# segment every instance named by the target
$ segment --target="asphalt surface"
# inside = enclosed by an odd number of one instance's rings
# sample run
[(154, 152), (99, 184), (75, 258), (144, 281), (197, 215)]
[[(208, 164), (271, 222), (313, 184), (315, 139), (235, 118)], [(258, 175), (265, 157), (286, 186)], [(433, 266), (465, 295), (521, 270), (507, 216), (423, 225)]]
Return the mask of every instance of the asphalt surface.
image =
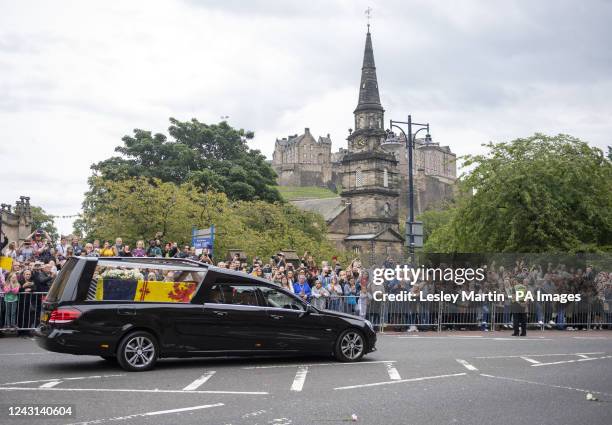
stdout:
[[(612, 424), (612, 331), (531, 332), (527, 338), (512, 337), (509, 332), (481, 333), (470, 332), (401, 334), (379, 334), (378, 350), (357, 364), (344, 364), (325, 358), (261, 359), (192, 359), (162, 360), (152, 372), (129, 373), (97, 357), (44, 353), (31, 338), (0, 338), (0, 424), (199, 424), (259, 424), (263, 425), (338, 424), (352, 422), (351, 416), (356, 415), (356, 424), (591, 424)], [(74, 405), (76, 416), (54, 419), (47, 417), (14, 419), (7, 416), (7, 405), (24, 404)], [(588, 393), (598, 400), (587, 400)]]

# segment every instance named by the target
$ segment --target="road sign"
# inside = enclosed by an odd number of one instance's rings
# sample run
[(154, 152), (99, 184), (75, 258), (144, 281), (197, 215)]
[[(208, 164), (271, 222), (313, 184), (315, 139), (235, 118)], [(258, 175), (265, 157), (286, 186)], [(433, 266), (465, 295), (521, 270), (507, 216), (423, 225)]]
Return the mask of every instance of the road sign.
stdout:
[(212, 256), (213, 252), (215, 233), (215, 227), (213, 224), (210, 228), (202, 229), (197, 229), (194, 227), (192, 231), (192, 246), (194, 246), (198, 255), (201, 254), (204, 249), (208, 249), (208, 251)]

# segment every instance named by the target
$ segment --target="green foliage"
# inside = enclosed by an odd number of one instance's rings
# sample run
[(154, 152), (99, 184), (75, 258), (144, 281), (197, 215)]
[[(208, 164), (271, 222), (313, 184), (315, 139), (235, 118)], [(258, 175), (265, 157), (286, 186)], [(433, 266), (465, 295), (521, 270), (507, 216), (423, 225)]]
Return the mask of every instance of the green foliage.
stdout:
[(309, 250), (322, 259), (338, 254), (326, 238), (326, 226), (323, 218), (318, 214), (303, 212), (289, 204), (260, 201), (231, 201), (225, 194), (212, 191), (204, 192), (190, 182), (179, 185), (154, 178), (131, 178), (118, 181), (106, 180), (100, 177), (91, 177), (90, 190), (86, 195), (82, 220), (78, 224), (78, 231), (87, 235), (88, 239), (113, 239), (118, 236), (132, 244), (137, 240), (151, 238), (158, 232), (163, 232), (163, 239), (189, 244), (192, 226), (203, 228), (215, 224), (217, 235), (215, 246), (217, 258), (225, 258), (230, 248), (241, 248), (251, 257), (255, 255), (266, 258), (283, 249)]
[(612, 164), (601, 151), (569, 135), (550, 136), (535, 134), (534, 136), (505, 143), (487, 144), (488, 154), (466, 157), (464, 166), (472, 171), (461, 177), (460, 186), (461, 193), (455, 203), (441, 213), (426, 213), (423, 217), (428, 238), (425, 245), (425, 252), (591, 252), (605, 249), (612, 244)]
[(32, 220), (31, 227), (33, 231), (37, 229), (41, 229), (45, 231), (50, 235), (53, 240), (57, 240), (59, 237), (58, 231), (55, 225), (54, 219), (52, 215), (47, 214), (43, 208), (36, 206), (31, 206), (31, 210)]
[(448, 232), (452, 230), (450, 226), (452, 222), (457, 209), (454, 204), (447, 204), (441, 209), (434, 209), (428, 210), (421, 214), (418, 218), (423, 224), (425, 244), (423, 248), (426, 252), (452, 252), (453, 250), (449, 243), (453, 239), (448, 236)]
[(195, 119), (183, 122), (170, 117), (171, 124), (168, 130), (171, 140), (166, 135), (138, 129), (134, 130), (133, 136), (122, 137), (123, 145), (116, 147), (115, 151), (121, 154), (92, 165), (94, 172), (106, 180), (119, 181), (134, 177), (142, 177), (180, 184), (191, 182), (204, 191), (213, 190), (226, 193), (231, 200), (262, 200), (270, 202), (281, 201), (280, 193), (271, 186), (275, 185), (276, 174), (259, 150), (248, 149), (247, 140), (253, 138), (253, 133), (234, 129), (225, 122), (209, 125), (202, 123)]
[(316, 199), (331, 198), (339, 196), (338, 194), (326, 188), (310, 186), (309, 187), (289, 186), (279, 186), (275, 188), (280, 192), (283, 199), (287, 201), (299, 199)]

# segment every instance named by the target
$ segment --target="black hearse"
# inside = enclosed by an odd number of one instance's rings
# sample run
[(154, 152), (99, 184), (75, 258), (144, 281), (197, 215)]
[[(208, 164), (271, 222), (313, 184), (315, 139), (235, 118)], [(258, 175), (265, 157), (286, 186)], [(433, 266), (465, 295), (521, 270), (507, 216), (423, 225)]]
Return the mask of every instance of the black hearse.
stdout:
[(332, 355), (342, 362), (357, 362), (366, 354), (375, 350), (376, 335), (370, 322), (350, 315), (315, 308), (294, 295), (265, 280), (253, 276), (183, 259), (143, 258), (99, 258), (80, 257), (69, 259), (54, 281), (43, 305), (40, 327), (36, 331), (36, 340), (41, 347), (54, 352), (100, 356), (110, 361), (117, 361), (126, 371), (150, 370), (161, 357), (235, 356), (263, 356), (297, 354), (313, 354)]

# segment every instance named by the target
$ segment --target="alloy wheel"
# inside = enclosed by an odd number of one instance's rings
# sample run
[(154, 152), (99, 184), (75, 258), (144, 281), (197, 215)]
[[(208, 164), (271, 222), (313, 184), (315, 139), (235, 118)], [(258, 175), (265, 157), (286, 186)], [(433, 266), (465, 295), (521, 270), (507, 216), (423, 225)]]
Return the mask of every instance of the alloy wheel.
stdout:
[(149, 365), (155, 359), (155, 347), (152, 341), (147, 337), (139, 335), (130, 339), (125, 346), (124, 355), (126, 360), (132, 367), (140, 369)]
[(363, 338), (358, 332), (350, 331), (345, 334), (341, 340), (340, 349), (342, 353), (346, 358), (350, 360), (354, 360), (360, 357), (363, 351), (364, 347), (364, 343)]

